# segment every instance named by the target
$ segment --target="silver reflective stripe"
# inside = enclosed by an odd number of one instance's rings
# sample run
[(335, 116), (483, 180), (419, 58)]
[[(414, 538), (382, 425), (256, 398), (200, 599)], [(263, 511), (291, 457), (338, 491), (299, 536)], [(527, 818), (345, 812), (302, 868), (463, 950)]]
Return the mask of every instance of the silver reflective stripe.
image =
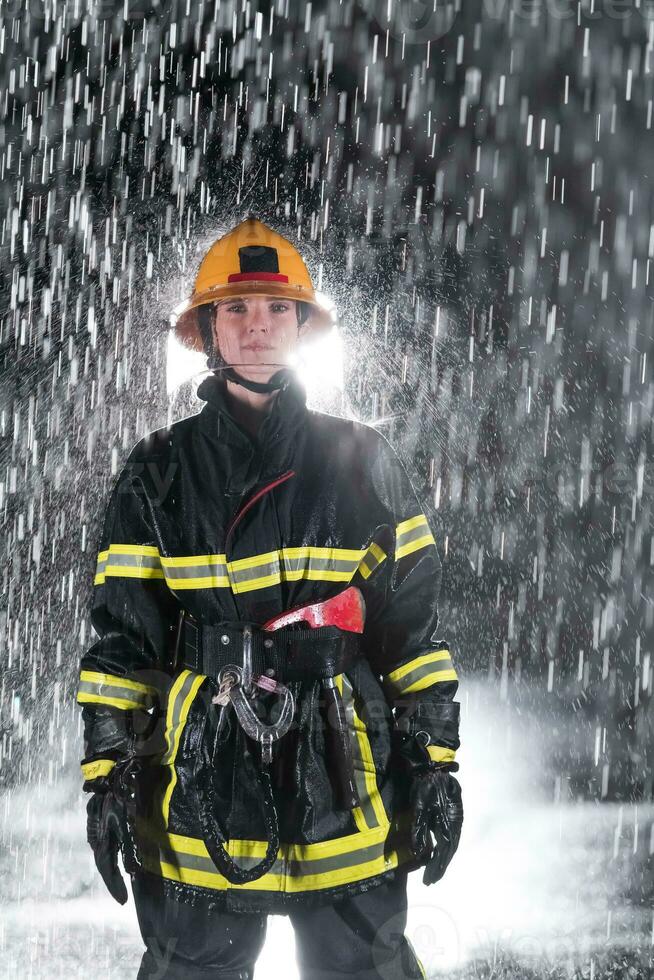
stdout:
[(421, 513), (398, 524), (396, 528), (395, 559), (397, 561), (406, 556), (436, 543), (427, 522), (425, 515)]
[[(148, 839), (144, 844), (145, 848), (158, 860), (175, 866), (198, 871), (223, 877), (217, 869), (210, 857), (174, 850), (158, 841)], [(261, 856), (243, 856), (239, 855), (233, 859), (239, 868), (250, 869), (261, 861)], [(283, 875), (283, 860), (279, 858), (274, 862), (268, 874)]]
[(398, 549), (409, 543), (431, 534), (430, 530), (425, 521), (415, 527), (399, 533), (396, 540), (396, 548)]
[[(291, 857), (296, 848), (301, 851), (304, 845), (282, 844), (272, 867), (256, 886), (264, 888), (266, 879), (275, 875), (282, 883), (290, 877), (299, 881), (352, 868), (363, 868), (375, 861), (383, 861), (385, 866), (392, 867), (398, 862), (387, 854), (388, 843), (385, 835), (381, 839), (359, 846), (320, 856), (320, 845), (308, 845), (309, 849), (319, 853), (317, 857)], [(159, 864), (210, 875), (229, 887), (229, 883), (217, 869), (207, 853), (191, 853), (189, 849), (176, 849), (173, 837), (163, 838), (158, 834), (152, 834), (147, 827), (141, 825), (140, 845), (145, 855)], [(244, 869), (252, 868), (261, 861), (264, 851), (265, 842), (256, 841), (238, 841), (239, 847), (227, 847), (229, 854), (238, 866)], [(205, 848), (203, 841), (192, 838), (183, 838), (195, 847)]]
[(175, 579), (185, 579), (211, 577), (227, 577), (227, 561), (219, 560), (208, 562), (199, 562), (192, 564), (180, 564), (168, 562), (164, 558), (163, 565), (164, 571), (166, 578)]
[(105, 571), (107, 566), (131, 568), (160, 568), (161, 566), (159, 557), (154, 555), (130, 554), (118, 553), (111, 550), (104, 564)]
[(233, 563), (229, 569), (232, 581), (238, 583), (245, 582), (273, 575), (279, 580), (280, 568), (280, 561), (276, 559), (273, 561), (265, 562), (247, 567), (242, 568), (234, 567)]
[(360, 559), (321, 558), (309, 555), (293, 557), (283, 555), (273, 560), (259, 564), (241, 568), (230, 566), (230, 570), (233, 581), (239, 583), (252, 581), (256, 579), (271, 576), (278, 577), (287, 573), (293, 575), (301, 575), (306, 572), (314, 572), (331, 571), (341, 573), (345, 576), (353, 573), (359, 563)]
[(329, 857), (304, 860), (289, 860), (287, 864), (287, 873), (293, 876), (300, 876), (310, 874), (318, 874), (330, 871), (334, 871), (368, 862), (383, 856), (386, 842), (382, 840), (363, 848)]

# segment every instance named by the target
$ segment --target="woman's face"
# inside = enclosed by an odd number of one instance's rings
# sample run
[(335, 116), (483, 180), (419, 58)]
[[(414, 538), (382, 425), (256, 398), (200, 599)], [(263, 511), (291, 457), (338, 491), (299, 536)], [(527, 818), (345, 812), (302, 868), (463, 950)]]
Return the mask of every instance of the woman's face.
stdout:
[(295, 350), (304, 329), (304, 324), (298, 331), (296, 301), (269, 296), (248, 296), (221, 300), (216, 305), (213, 326), (213, 339), (226, 363), (235, 366), (241, 376), (255, 380), (266, 381), (283, 365), (288, 365), (290, 356)]

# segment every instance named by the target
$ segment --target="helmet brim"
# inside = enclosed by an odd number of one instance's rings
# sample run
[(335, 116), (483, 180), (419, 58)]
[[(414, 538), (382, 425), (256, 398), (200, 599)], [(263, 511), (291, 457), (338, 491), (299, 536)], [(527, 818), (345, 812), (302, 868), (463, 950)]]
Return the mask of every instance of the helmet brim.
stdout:
[(230, 297), (262, 295), (304, 302), (309, 309), (309, 314), (303, 325), (313, 332), (318, 333), (330, 330), (337, 321), (336, 308), (326, 295), (318, 291), (307, 289), (301, 286), (270, 282), (241, 282), (216, 287), (194, 295), (174, 310), (170, 318), (171, 326), (178, 340), (186, 348), (205, 353), (198, 321), (198, 312), (199, 308)]

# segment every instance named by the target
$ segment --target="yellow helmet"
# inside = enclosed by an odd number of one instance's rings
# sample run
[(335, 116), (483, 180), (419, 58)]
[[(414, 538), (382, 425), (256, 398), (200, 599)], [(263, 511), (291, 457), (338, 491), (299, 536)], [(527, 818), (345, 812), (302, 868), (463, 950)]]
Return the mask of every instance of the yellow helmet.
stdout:
[(300, 301), (308, 307), (306, 322), (317, 330), (329, 329), (336, 321), (336, 312), (333, 303), (323, 294), (314, 290), (310, 275), (300, 253), (289, 241), (253, 216), (250, 216), (212, 245), (199, 267), (192, 296), (174, 310), (170, 320), (176, 335), (184, 346), (202, 352), (206, 350), (202, 318), (198, 315), (202, 307), (208, 306), (221, 299), (235, 296), (265, 295)]

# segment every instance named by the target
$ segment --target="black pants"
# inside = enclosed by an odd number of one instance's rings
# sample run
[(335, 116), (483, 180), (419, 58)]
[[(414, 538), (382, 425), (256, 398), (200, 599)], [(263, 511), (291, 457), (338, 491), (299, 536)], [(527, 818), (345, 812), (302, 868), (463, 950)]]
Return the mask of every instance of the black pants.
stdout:
[[(334, 980), (347, 976), (363, 980), (419, 980), (426, 975), (404, 932), (407, 913), (406, 874), (402, 874), (395, 882), (380, 885), (365, 893), (312, 909), (299, 908), (288, 913), (295, 933), (296, 961), (302, 980)], [(140, 929), (146, 948), (136, 980), (252, 980), (256, 961), (265, 941), (267, 918), (265, 914), (208, 911), (204, 906), (194, 907), (165, 897), (156, 878), (136, 875), (131, 881)], [(283, 978), (288, 963), (279, 962), (278, 975)]]

